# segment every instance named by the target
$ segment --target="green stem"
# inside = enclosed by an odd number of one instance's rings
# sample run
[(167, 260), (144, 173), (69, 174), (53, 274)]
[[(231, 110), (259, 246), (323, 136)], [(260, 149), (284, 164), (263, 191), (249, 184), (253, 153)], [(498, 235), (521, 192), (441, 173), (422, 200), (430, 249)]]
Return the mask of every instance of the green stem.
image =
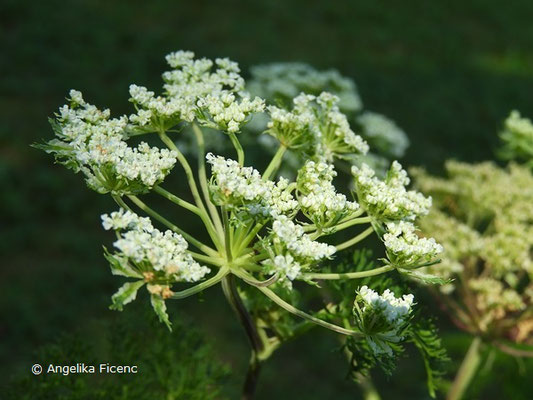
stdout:
[(242, 166), (244, 165), (244, 152), (242, 146), (239, 141), (235, 134), (236, 133), (229, 133), (229, 136), (234, 147), (237, 153), (238, 159), (239, 164)]
[(199, 208), (205, 211), (205, 208), (199, 193), (194, 177), (192, 170), (187, 160), (171, 139), (167, 136), (164, 130), (158, 133), (160, 137), (167, 147), (177, 153), (177, 157), (185, 172), (191, 191), (196, 203)]
[(213, 249), (196, 239), (169, 221), (154, 210), (149, 207), (136, 196), (132, 195), (129, 195), (130, 200), (136, 204), (139, 208), (145, 212), (150, 216), (163, 224), (173, 231), (183, 236), (186, 240), (199, 249), (210, 256), (217, 257), (218, 253)]
[(209, 279), (183, 291), (173, 293), (171, 299), (182, 299), (190, 296), (200, 292), (211, 286), (212, 286), (223, 280), (225, 276), (229, 274), (229, 268), (225, 267), (221, 267), (217, 274)]
[(120, 196), (116, 195), (112, 195), (112, 197), (117, 204), (124, 209), (133, 212), (131, 208), (126, 204)]
[(219, 239), (219, 236), (212, 222), (209, 218), (206, 211), (202, 210), (190, 203), (186, 201), (158, 186), (154, 186), (154, 191), (172, 202), (177, 205), (185, 208), (199, 216), (204, 224), (208, 232), (211, 239), (217, 248), (217, 249), (221, 250), (221, 243)]
[[(342, 230), (352, 226), (360, 224), (369, 223), (371, 222), (371, 217), (363, 217), (361, 218), (355, 218), (345, 222), (332, 227), (335, 230), (331, 233), (336, 233)], [(312, 240), (315, 240), (320, 237), (324, 235), (324, 234), (320, 229), (315, 232), (310, 234), (309, 235)]]
[(222, 213), (224, 229), (225, 239), (224, 241), (225, 245), (226, 258), (229, 263), (231, 263), (232, 259), (231, 242), (231, 236), (230, 227), (228, 219), (228, 214), (224, 206), (222, 206)]
[(264, 180), (268, 180), (273, 173), (278, 169), (282, 160), (283, 156), (287, 149), (287, 147), (283, 145), (280, 145), (280, 146), (263, 174), (262, 179)]
[(264, 348), (263, 343), (258, 333), (257, 327), (252, 317), (246, 308), (237, 290), (234, 277), (230, 274), (222, 279), (222, 287), (225, 296), (235, 312), (244, 328), (252, 348), (248, 371), (243, 389), (242, 400), (252, 400), (255, 392), (259, 376), (261, 361), (259, 357)]
[(259, 231), (263, 228), (266, 223), (266, 222), (262, 223), (258, 223), (242, 241), (241, 240), (236, 253), (236, 254), (240, 254), (249, 244), (255, 237)]
[(318, 325), (338, 333), (345, 335), (352, 336), (356, 337), (361, 336), (361, 333), (332, 324), (320, 319), (313, 316), (303, 311), (298, 309), (285, 301), (274, 293), (273, 291), (266, 287), (257, 287), (257, 289), (264, 293), (268, 297), (275, 303), (279, 306), (283, 308), (287, 311), (304, 319), (308, 320)]
[(370, 376), (366, 376), (357, 372), (357, 382), (360, 387), (363, 394), (364, 400), (382, 400)]
[(177, 205), (182, 207), (188, 210), (201, 217), (202, 217), (202, 212), (199, 208), (192, 204), (182, 199), (157, 185), (152, 189), (158, 194), (164, 197)]
[(217, 266), (220, 267), (226, 264), (227, 262), (226, 260), (219, 257), (214, 257), (201, 254), (188, 250), (188, 251), (192, 256), (195, 259), (204, 263)]
[(373, 232), (373, 227), (369, 227), (361, 233), (353, 238), (336, 246), (337, 251), (340, 251), (345, 249), (356, 244), (364, 239), (368, 236)]
[(481, 355), (482, 339), (477, 335), (473, 340), (455, 378), (451, 388), (446, 397), (447, 400), (460, 400), (466, 391), (479, 366), (481, 359)]
[(279, 278), (280, 277), (276, 274), (275, 274), (271, 277), (263, 281), (259, 281), (249, 274), (245, 272), (238, 269), (233, 269), (232, 272), (248, 284), (257, 287), (266, 287), (271, 285), (276, 282)]
[[(340, 228), (344, 230), (344, 225), (354, 220), (360, 220), (359, 216), (363, 214), (365, 212), (361, 209), (359, 209), (359, 210), (349, 216), (344, 218), (340, 220), (336, 226), (336, 228), (342, 227)], [(303, 227), (304, 232), (309, 232), (317, 229), (317, 226), (314, 224), (308, 224)], [(365, 218), (369, 218), (370, 217), (363, 217)], [(365, 220), (364, 222), (360, 222), (362, 223), (366, 222)], [(370, 218), (369, 220), (368, 222), (370, 222)]]
[(301, 279), (318, 279), (327, 280), (350, 279), (358, 279), (378, 275), (395, 269), (395, 267), (391, 265), (387, 265), (381, 267), (366, 271), (355, 272), (345, 273), (305, 273), (301, 274)]
[(222, 236), (223, 229), (221, 220), (219, 215), (215, 206), (211, 201), (208, 188), (206, 171), (205, 164), (205, 144), (204, 137), (203, 133), (201, 129), (197, 124), (193, 123), (192, 126), (197, 142), (198, 148), (198, 173), (200, 185), (206, 203), (210, 214), (216, 228), (217, 232)]
[(358, 224), (370, 223), (372, 219), (371, 219), (370, 215), (366, 217), (354, 218), (347, 221), (339, 224), (335, 226), (336, 232)]

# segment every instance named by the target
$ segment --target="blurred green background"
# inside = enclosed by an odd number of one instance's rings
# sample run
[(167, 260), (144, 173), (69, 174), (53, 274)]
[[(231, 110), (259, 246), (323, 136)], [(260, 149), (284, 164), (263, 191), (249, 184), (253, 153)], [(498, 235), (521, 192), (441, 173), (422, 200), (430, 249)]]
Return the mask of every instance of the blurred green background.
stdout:
[[(450, 156), (467, 162), (493, 158), (499, 125), (513, 107), (533, 117), (533, 1), (453, 0), (444, 2), (335, 0), (330, 2), (305, 0), (191, 1), (98, 1), (94, 0), (40, 1), (0, 0), (0, 179), (2, 191), (0, 198), (0, 379), (2, 383), (14, 374), (28, 374), (37, 349), (68, 332), (87, 332), (88, 342), (99, 335), (87, 327), (96, 321), (118, 319), (137, 312), (128, 306), (122, 314), (108, 310), (109, 298), (121, 281), (112, 277), (101, 253), (101, 243), (109, 246), (113, 239), (100, 228), (99, 215), (115, 208), (111, 200), (88, 190), (80, 177), (52, 163), (51, 157), (29, 147), (31, 143), (52, 137), (47, 119), (63, 102), (69, 88), (81, 89), (89, 103), (111, 108), (116, 116), (129, 111), (127, 88), (132, 82), (158, 90), (161, 72), (165, 70), (164, 54), (184, 48), (204, 57), (228, 57), (239, 62), (244, 72), (254, 64), (278, 61), (302, 61), (321, 69), (333, 67), (356, 81), (366, 107), (391, 117), (409, 134), (412, 144), (403, 162), (407, 165), (424, 165), (435, 171)], [(358, 389), (345, 378), (345, 364), (333, 336), (317, 330), (300, 343), (291, 343), (265, 366), (257, 398), (353, 399)], [(234, 370), (226, 385), (230, 398), (235, 398), (249, 354), (245, 337), (224, 302), (218, 287), (200, 297), (173, 304), (214, 343), (215, 356)], [(397, 399), (426, 398), (420, 359), (404, 359), (396, 376), (380, 385)], [(486, 383), (471, 393), (478, 398), (529, 398), (517, 388), (528, 368), (503, 358), (497, 366), (500, 378), (508, 373), (508, 385)], [(465, 337), (449, 336), (453, 356), (459, 356), (467, 344)], [(440, 318), (445, 333), (451, 329), (444, 316)]]

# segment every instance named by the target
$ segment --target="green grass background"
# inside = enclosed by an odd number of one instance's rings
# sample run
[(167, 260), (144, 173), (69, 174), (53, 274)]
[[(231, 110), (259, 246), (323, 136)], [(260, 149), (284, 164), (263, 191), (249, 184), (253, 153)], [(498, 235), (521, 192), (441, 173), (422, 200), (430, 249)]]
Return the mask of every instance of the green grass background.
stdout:
[[(111, 244), (112, 237), (102, 232), (98, 215), (115, 208), (110, 200), (87, 190), (80, 177), (52, 164), (51, 158), (28, 146), (52, 135), (46, 119), (62, 104), (69, 88), (80, 89), (90, 103), (111, 108), (116, 115), (128, 112), (127, 89), (131, 82), (159, 89), (161, 72), (165, 69), (164, 55), (176, 49), (187, 49), (207, 57), (227, 56), (239, 62), (245, 74), (250, 65), (276, 61), (303, 61), (320, 68), (337, 68), (341, 73), (355, 79), (366, 107), (392, 117), (409, 134), (412, 144), (404, 161), (407, 165), (424, 165), (437, 172), (447, 157), (473, 162), (492, 158), (500, 125), (510, 109), (516, 108), (533, 117), (533, 1), (462, 0), (436, 1), (372, 1), (350, 0), (320, 1), (306, 0), (190, 1), (0, 0), (0, 252), (0, 379), (5, 380), (13, 373), (27, 373), (35, 350), (62, 334), (82, 328), (92, 320), (118, 318), (106, 307), (120, 280), (112, 278), (101, 254), (101, 243)], [(326, 332), (316, 331), (300, 343), (290, 344), (265, 367), (258, 398), (352, 399), (357, 395), (356, 388), (344, 379), (343, 358), (333, 350), (336, 340)], [(236, 390), (248, 357), (244, 335), (225, 304), (217, 287), (202, 297), (174, 303), (215, 342), (218, 357), (232, 366), (236, 382), (227, 383)], [(389, 398), (424, 398), (423, 373), (418, 360), (402, 360), (398, 375), (389, 382), (378, 377)], [(527, 398), (528, 392), (519, 388), (521, 366), (504, 359), (499, 376), (508, 371), (508, 385), (486, 382), (484, 391), (471, 392), (479, 398)], [(453, 339), (455, 355), (459, 356), (467, 343)], [(442, 317), (444, 329), (450, 329)]]

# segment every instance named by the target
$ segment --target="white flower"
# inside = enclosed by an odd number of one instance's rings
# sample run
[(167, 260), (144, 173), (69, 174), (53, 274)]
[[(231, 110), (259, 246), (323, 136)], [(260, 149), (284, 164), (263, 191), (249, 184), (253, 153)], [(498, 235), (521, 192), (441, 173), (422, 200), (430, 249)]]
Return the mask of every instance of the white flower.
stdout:
[(298, 179), (299, 189), (302, 194), (299, 198), (300, 205), (304, 214), (318, 226), (327, 226), (336, 222), (345, 216), (359, 209), (359, 204), (347, 200), (345, 195), (338, 193), (332, 183), (333, 179), (337, 174), (332, 164), (329, 164), (321, 162), (307, 161), (298, 174)]
[(288, 181), (282, 178), (278, 182), (277, 184), (269, 180), (263, 180), (259, 172), (251, 167), (243, 167), (236, 161), (218, 156), (208, 153), (206, 157), (208, 163), (211, 164), (213, 178), (211, 182), (210, 188), (213, 193), (215, 202), (236, 207), (245, 206), (251, 214), (262, 214), (266, 216), (290, 213), (297, 208), (298, 203), (293, 197), (288, 190)]
[(278, 282), (284, 283), (287, 287), (292, 288), (292, 282), (300, 273), (301, 269), (301, 265), (297, 262), (294, 259), (289, 253), (285, 255), (276, 255), (273, 259), (269, 259), (262, 262), (263, 266), (265, 267), (265, 271), (269, 274), (278, 274), (279, 277)]
[[(50, 152), (55, 153), (57, 159), (75, 170), (84, 172), (89, 186), (98, 192), (105, 193), (111, 191), (127, 193), (135, 193), (142, 192), (163, 180), (173, 167), (176, 162), (176, 152), (152, 147), (143, 142), (133, 149), (125, 142), (128, 119), (125, 115), (119, 118), (111, 119), (109, 110), (102, 111), (84, 101), (80, 92), (71, 90), (73, 107), (65, 106), (61, 107), (58, 115), (56, 133), (59, 139), (54, 140), (49, 143)], [(140, 113), (136, 116), (140, 118), (144, 115)]]
[(409, 184), (409, 179), (406, 172), (397, 161), (394, 160), (384, 182), (375, 176), (375, 172), (367, 165), (363, 163), (361, 167), (353, 166), (352, 173), (355, 177), (356, 189), (359, 200), (369, 214), (379, 220), (386, 221), (403, 219), (413, 221), (419, 216), (427, 214), (432, 202), (430, 197), (424, 197), (421, 193), (414, 191), (407, 191), (405, 186)]
[(366, 336), (367, 342), (375, 354), (382, 354), (393, 355), (390, 343), (397, 343), (403, 339), (401, 332), (407, 323), (414, 303), (414, 296), (410, 294), (397, 298), (391, 290), (387, 289), (380, 295), (366, 286), (362, 286), (357, 292), (357, 296), (354, 309), (357, 322), (361, 330)]
[(311, 240), (308, 235), (305, 234), (302, 226), (296, 224), (287, 217), (282, 215), (277, 217), (272, 226), (272, 240), (275, 245), (280, 245), (285, 248), (298, 260), (305, 262), (309, 262), (318, 261), (322, 259), (331, 257), (336, 251), (336, 247), (327, 244)]
[(150, 219), (146, 217), (140, 217), (136, 214), (128, 210), (121, 209), (120, 207), (119, 211), (112, 212), (111, 214), (103, 214), (101, 217), (103, 226), (105, 230), (117, 230), (130, 229), (137, 228), (150, 233), (153, 229)]
[(383, 235), (383, 239), (387, 250), (387, 254), (392, 264), (396, 266), (405, 267), (411, 267), (430, 262), (435, 260), (436, 256), (443, 251), (443, 247), (436, 242), (434, 238), (421, 238), (415, 233), (416, 229), (414, 225), (409, 222), (402, 221), (398, 222), (391, 222), (386, 224), (388, 232)]
[(211, 269), (199, 265), (187, 251), (188, 244), (182, 236), (169, 230), (162, 232), (154, 228), (148, 218), (143, 218), (129, 211), (122, 210), (101, 216), (105, 230), (113, 229), (119, 231), (126, 230), (120, 233), (120, 238), (114, 242), (114, 247), (119, 250), (116, 259), (130, 261), (142, 273), (153, 272), (155, 277), (170, 283), (177, 281), (194, 282), (201, 280)]
[(345, 115), (340, 112), (337, 104), (340, 99), (329, 93), (323, 92), (318, 97), (303, 93), (293, 99), (294, 107), (290, 112), (278, 107), (271, 106), (267, 109), (270, 113), (271, 120), (268, 124), (268, 133), (277, 138), (281, 143), (294, 150), (300, 150), (310, 153), (318, 159), (322, 159), (331, 162), (336, 157), (346, 157), (358, 154), (366, 154), (369, 148), (366, 142), (352, 131)]
[(366, 304), (362, 310), (364, 312), (369, 305), (374, 311), (382, 311), (387, 321), (394, 325), (400, 325), (410, 313), (414, 301), (414, 297), (412, 294), (404, 295), (400, 298), (396, 298), (393, 292), (387, 289), (380, 295), (376, 292), (366, 286), (362, 286), (359, 290), (359, 295), (362, 297)]

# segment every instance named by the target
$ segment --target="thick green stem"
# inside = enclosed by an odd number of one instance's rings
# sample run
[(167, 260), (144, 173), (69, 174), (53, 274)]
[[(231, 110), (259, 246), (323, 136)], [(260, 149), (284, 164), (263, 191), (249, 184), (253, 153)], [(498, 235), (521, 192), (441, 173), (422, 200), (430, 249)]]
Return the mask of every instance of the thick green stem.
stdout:
[(253, 319), (246, 308), (237, 290), (234, 278), (231, 274), (222, 279), (222, 287), (225, 296), (235, 312), (244, 328), (252, 348), (249, 367), (243, 389), (242, 400), (249, 400), (253, 399), (259, 377), (260, 367), (260, 355), (264, 348), (263, 343), (258, 333), (257, 328)]
[(353, 238), (347, 241), (336, 246), (337, 251), (340, 251), (345, 249), (356, 244), (364, 239), (368, 236), (374, 231), (373, 227), (369, 227), (361, 233)]
[(274, 293), (273, 291), (266, 287), (257, 287), (257, 288), (278, 305), (283, 308), (287, 311), (302, 318), (310, 321), (317, 325), (321, 326), (328, 329), (341, 334), (349, 336), (361, 336), (361, 333), (332, 324), (311, 315), (303, 311), (298, 309), (285, 301)]
[(301, 274), (301, 279), (307, 280), (308, 279), (336, 280), (341, 279), (358, 279), (378, 275), (395, 269), (395, 267), (391, 265), (388, 265), (380, 267), (365, 271), (354, 272), (346, 273), (305, 273)]
[(447, 400), (460, 400), (466, 391), (479, 366), (481, 359), (481, 354), (482, 340), (480, 337), (476, 336), (473, 340), (455, 378), (451, 388), (446, 397)]
[(242, 146), (239, 141), (235, 134), (236, 133), (229, 133), (229, 136), (234, 147), (237, 153), (238, 161), (241, 166), (245, 165), (244, 164), (244, 152)]
[(206, 254), (216, 257), (218, 256), (217, 251), (204, 244), (190, 235), (174, 224), (169, 221), (154, 210), (149, 207), (136, 196), (132, 195), (129, 195), (130, 200), (136, 204), (140, 209), (153, 218), (157, 220), (170, 229), (175, 232), (181, 235), (190, 243)]
[(262, 179), (264, 180), (268, 180), (272, 174), (276, 172), (280, 165), (282, 160), (283, 156), (287, 149), (287, 147), (283, 145), (280, 145), (280, 146), (263, 174)]
[(357, 382), (363, 393), (364, 400), (382, 400), (370, 376), (365, 376), (361, 374), (358, 374)]
[(231, 229), (228, 218), (228, 214), (224, 206), (222, 208), (222, 213), (224, 228), (225, 239), (224, 241), (225, 245), (226, 259), (230, 264), (233, 258), (231, 248), (231, 233), (230, 231)]
[(217, 210), (215, 206), (211, 201), (208, 188), (206, 171), (205, 164), (205, 145), (203, 133), (201, 129), (197, 124), (193, 123), (192, 126), (197, 141), (198, 149), (198, 173), (200, 185), (202, 192), (210, 214), (216, 228), (217, 232), (222, 236), (223, 229), (221, 220)]

